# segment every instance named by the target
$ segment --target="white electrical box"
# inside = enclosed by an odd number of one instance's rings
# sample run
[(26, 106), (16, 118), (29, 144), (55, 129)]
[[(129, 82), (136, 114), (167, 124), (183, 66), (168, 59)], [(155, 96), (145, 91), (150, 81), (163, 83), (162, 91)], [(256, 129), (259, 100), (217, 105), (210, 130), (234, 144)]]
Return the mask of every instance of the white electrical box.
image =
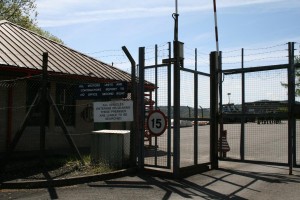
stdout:
[(129, 162), (130, 150), (130, 130), (100, 130), (98, 131), (93, 131), (91, 146), (91, 158), (93, 162), (98, 163), (102, 163), (111, 167), (118, 168), (126, 167)]

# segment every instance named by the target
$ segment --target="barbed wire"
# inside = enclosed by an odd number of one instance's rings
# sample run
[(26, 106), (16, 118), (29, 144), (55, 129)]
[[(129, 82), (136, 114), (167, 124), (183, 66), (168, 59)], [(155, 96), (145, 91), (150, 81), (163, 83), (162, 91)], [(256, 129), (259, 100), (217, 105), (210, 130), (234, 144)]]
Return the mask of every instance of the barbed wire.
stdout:
[(122, 50), (117, 49), (119, 50), (115, 49), (111, 49), (109, 50), (103, 50), (94, 52), (90, 52), (84, 53), (88, 55), (103, 53), (106, 52), (122, 52)]
[(0, 83), (3, 82), (17, 81), (21, 80), (34, 78), (39, 77), (41, 77), (43, 75), (41, 74), (37, 75), (30, 76), (22, 77), (21, 77), (13, 79), (4, 80), (0, 80)]
[(256, 48), (251, 48), (247, 49), (249, 48), (244, 48), (244, 50), (251, 51), (262, 50), (274, 48), (282, 46), (286, 46), (287, 44), (288, 43), (284, 43), (280, 44), (271, 46)]
[(241, 49), (234, 49), (236, 50), (223, 51), (222, 50), (222, 54), (226, 53), (224, 54), (229, 53), (227, 54), (231, 53), (236, 52), (238, 51), (241, 52)]

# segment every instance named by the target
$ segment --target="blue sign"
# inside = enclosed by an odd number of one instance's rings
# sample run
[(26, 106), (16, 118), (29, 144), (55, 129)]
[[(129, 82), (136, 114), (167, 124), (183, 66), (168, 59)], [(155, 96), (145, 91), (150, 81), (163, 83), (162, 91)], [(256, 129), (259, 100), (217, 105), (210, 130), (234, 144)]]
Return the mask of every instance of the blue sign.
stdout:
[(123, 98), (127, 97), (127, 82), (119, 82), (115, 83), (97, 83), (81, 84), (78, 86), (77, 93), (77, 99), (81, 100), (92, 99), (96, 99), (108, 97), (109, 98)]

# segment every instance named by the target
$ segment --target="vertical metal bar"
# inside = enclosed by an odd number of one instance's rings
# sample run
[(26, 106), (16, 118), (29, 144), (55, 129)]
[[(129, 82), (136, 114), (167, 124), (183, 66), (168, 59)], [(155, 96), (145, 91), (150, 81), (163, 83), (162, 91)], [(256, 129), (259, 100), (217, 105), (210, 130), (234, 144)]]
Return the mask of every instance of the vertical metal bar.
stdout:
[(158, 66), (157, 68), (158, 62), (158, 47), (156, 43), (155, 48), (155, 110), (157, 110), (158, 94)]
[(43, 161), (45, 156), (45, 149), (46, 131), (47, 107), (47, 83), (48, 75), (47, 71), (48, 63), (48, 54), (49, 53), (45, 52), (43, 54), (43, 65), (42, 82), (41, 91), (42, 89), (41, 96), (41, 100), (40, 107), (41, 111), (40, 132), (40, 157), (41, 161)]
[[(242, 110), (241, 127), (240, 150), (240, 157), (242, 161), (244, 160), (245, 156), (245, 150), (244, 152), (245, 146), (245, 74), (246, 73), (242, 72), (242, 91)], [(241, 64), (242, 70), (244, 67), (244, 50), (242, 47), (241, 54)]]
[[(156, 43), (155, 48), (155, 110), (157, 110), (158, 98), (158, 70), (157, 66), (158, 62), (158, 47)], [(157, 148), (156, 148), (158, 145), (158, 139), (156, 135), (155, 137), (155, 166), (157, 166)]]
[(175, 60), (174, 67), (174, 119), (173, 123), (174, 139), (174, 155), (173, 159), (174, 165), (173, 164), (175, 178), (179, 176), (180, 164), (180, 70), (179, 51), (179, 43), (178, 41), (174, 41), (174, 56)]
[[(215, 59), (219, 62), (216, 62), (217, 72), (217, 84), (219, 92), (219, 96), (218, 98), (217, 96), (217, 101), (219, 97), (219, 104), (218, 118), (217, 125), (220, 124), (219, 128), (220, 132), (219, 130), (220, 136), (219, 134), (220, 142), (219, 140), (220, 145), (220, 149), (222, 149), (218, 152), (220, 153), (219, 155), (220, 157), (224, 157), (224, 155), (222, 151), (223, 147), (222, 143), (224, 128), (223, 111), (223, 92), (222, 81), (223, 83), (222, 76), (222, 65), (221, 60), (222, 52), (217, 52), (217, 55), (218, 59)], [(218, 134), (215, 136), (218, 137)]]
[(140, 100), (139, 119), (139, 161), (138, 159), (139, 168), (142, 169), (144, 168), (144, 137), (145, 127), (144, 129), (145, 121), (145, 111), (144, 92), (144, 81), (145, 53), (145, 47), (140, 47), (139, 50), (139, 96)]
[[(172, 72), (171, 65), (169, 62), (168, 66), (168, 70), (167, 70), (168, 75), (167, 80), (168, 78), (168, 101), (168, 125), (167, 148), (167, 168), (171, 168), (171, 114), (172, 116), (171, 112), (172, 104), (171, 106), (172, 90), (171, 92), (172, 88), (171, 78)], [(171, 42), (168, 42), (169, 54), (169, 61), (171, 58)]]
[(295, 75), (294, 56), (294, 43), (290, 42), (288, 43), (289, 59), (288, 78), (288, 113), (289, 111), (288, 118), (288, 158), (289, 170), (289, 174), (291, 175), (293, 171), (293, 154), (294, 150), (293, 143), (294, 145), (293, 139), (295, 131), (294, 129), (295, 125), (295, 116), (294, 112), (295, 98)]
[(218, 167), (218, 151), (217, 147), (218, 135), (218, 75), (216, 63), (217, 52), (211, 52), (210, 57), (210, 108), (210, 118), (211, 122), (210, 129), (210, 160), (212, 169), (217, 169)]
[(130, 143), (130, 165), (132, 166), (136, 166), (136, 159), (137, 155), (136, 151), (138, 143), (136, 135), (137, 133), (137, 123), (135, 123), (137, 120), (137, 99), (136, 74), (136, 64), (135, 60), (134, 60), (125, 45), (124, 47), (123, 45), (122, 49), (131, 63), (131, 97), (133, 101), (133, 121), (131, 124)]
[(199, 121), (198, 114), (198, 74), (196, 73), (197, 71), (197, 47), (195, 50), (195, 64), (194, 81), (194, 165), (197, 165), (198, 163), (198, 119)]

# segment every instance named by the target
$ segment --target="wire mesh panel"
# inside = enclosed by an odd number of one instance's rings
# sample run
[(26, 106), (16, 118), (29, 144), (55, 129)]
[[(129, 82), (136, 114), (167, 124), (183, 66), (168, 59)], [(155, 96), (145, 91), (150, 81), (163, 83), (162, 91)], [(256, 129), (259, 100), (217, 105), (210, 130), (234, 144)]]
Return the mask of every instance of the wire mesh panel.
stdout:
[(236, 122), (234, 123), (232, 123), (224, 124), (224, 130), (228, 131), (227, 132), (227, 141), (230, 148), (230, 151), (227, 152), (226, 158), (229, 159), (240, 159), (241, 138), (241, 124)]
[[(295, 163), (299, 168), (300, 166), (300, 108), (299, 110), (300, 102), (300, 89), (299, 91), (300, 73), (299, 68), (296, 68), (296, 81), (295, 79), (296, 87), (296, 97), (295, 99), (296, 103), (295, 107), (296, 105), (295, 113), (296, 111), (296, 122), (295, 139)], [(297, 59), (296, 57), (296, 62), (299, 63), (300, 63), (300, 56), (298, 55)]]
[(286, 164), (288, 159), (288, 129), (287, 122), (288, 100), (286, 82), (287, 84), (287, 69), (275, 69), (271, 70), (245, 73), (243, 85), (242, 74), (225, 75), (222, 85), (223, 92), (222, 95), (223, 104), (222, 108), (224, 128), (227, 132), (227, 140), (231, 150), (227, 154), (227, 159), (243, 159), (247, 160), (278, 163), (282, 163)]
[(198, 162), (199, 164), (204, 163), (206, 163), (210, 161), (210, 127), (209, 122), (210, 124), (210, 77), (202, 75), (198, 75), (198, 121), (199, 119), (197, 126), (198, 124)]
[[(167, 65), (161, 64), (162, 60), (170, 57), (170, 43), (165, 43), (160, 45), (156, 45), (152, 47), (145, 47), (144, 59), (146, 65), (145, 69), (139, 69), (143, 71), (145, 81), (153, 85), (153, 88), (145, 87), (144, 90), (144, 94), (137, 98), (143, 98), (145, 106), (144, 108), (139, 108), (145, 110), (145, 122), (144, 126), (145, 130), (143, 134), (144, 139), (143, 146), (141, 147), (144, 151), (144, 166), (151, 166), (161, 168), (171, 168), (171, 119), (173, 114), (171, 104), (171, 97), (172, 93), (171, 84), (171, 68)], [(158, 110), (161, 111), (166, 117), (167, 128), (161, 135), (157, 135), (153, 134), (152, 130), (148, 126), (148, 117), (150, 117), (151, 113)]]
[[(161, 67), (157, 68), (151, 68), (145, 70), (145, 80), (156, 84), (156, 90), (150, 91), (145, 91), (145, 104), (146, 117), (145, 121), (147, 122), (147, 116), (152, 112), (150, 111), (159, 110), (163, 112), (167, 118), (170, 118), (169, 114), (171, 111), (168, 105), (168, 93), (172, 91), (168, 91), (168, 67)], [(144, 161), (145, 165), (155, 166), (160, 167), (168, 167), (170, 157), (171, 141), (170, 142), (171, 134), (171, 128), (168, 124), (168, 128), (161, 136), (155, 136), (150, 133), (146, 126), (145, 135), (144, 147), (145, 153), (145, 157)]]
[(262, 161), (268, 162), (281, 163), (286, 164), (288, 160), (288, 125), (287, 121), (283, 121), (279, 124), (260, 124), (252, 123), (246, 124), (245, 131), (245, 160)]
[(295, 141), (296, 145), (295, 150), (296, 154), (296, 158), (295, 163), (299, 168), (300, 164), (300, 119), (297, 119), (296, 122), (296, 134), (295, 138), (296, 142)]
[(181, 92), (180, 97), (181, 95), (180, 102), (181, 106), (180, 107), (180, 143), (180, 167), (184, 167), (193, 165), (194, 163), (194, 130), (192, 127), (192, 123), (194, 116), (194, 97), (195, 95), (194, 90), (195, 84), (194, 77), (194, 73), (187, 72), (183, 71), (181, 71), (181, 86), (180, 90)]
[(261, 100), (270, 101), (287, 101), (288, 98), (287, 93), (287, 87), (283, 84), (287, 84), (287, 71), (286, 69), (283, 69), (279, 70), (273, 70), (258, 72), (249, 73), (245, 74), (245, 85), (246, 95), (245, 93), (246, 102), (263, 101)]

